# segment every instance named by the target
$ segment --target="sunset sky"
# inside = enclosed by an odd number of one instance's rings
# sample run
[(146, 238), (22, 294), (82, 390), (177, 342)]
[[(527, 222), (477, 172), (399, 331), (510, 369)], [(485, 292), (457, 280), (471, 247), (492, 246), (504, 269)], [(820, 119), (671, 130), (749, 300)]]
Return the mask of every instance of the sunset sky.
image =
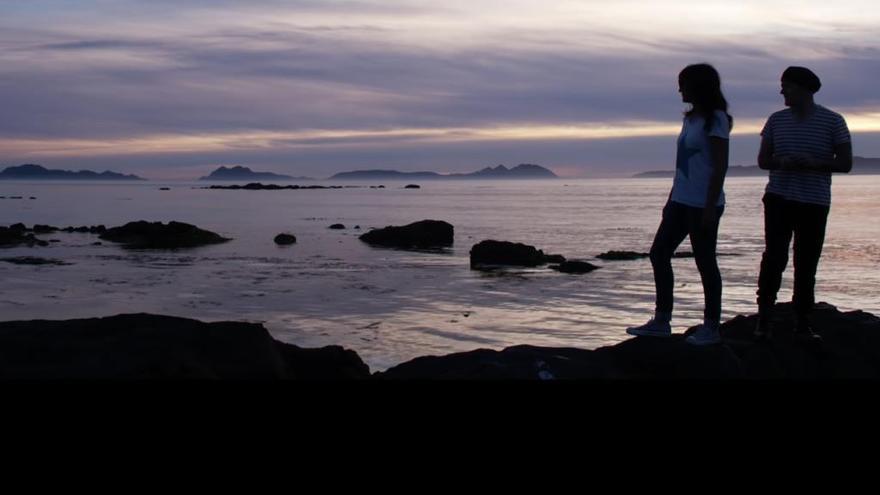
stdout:
[(687, 63), (710, 62), (719, 70), (735, 121), (730, 164), (755, 164), (761, 126), (770, 113), (782, 108), (778, 76), (787, 65), (810, 66), (824, 82), (815, 100), (844, 115), (851, 127), (855, 155), (880, 157), (880, 9), (871, 1), (600, 1), (447, 0), (440, 2), (394, 0), (328, 1), (84, 1), (0, 0), (0, 167), (36, 162), (52, 168), (111, 170), (160, 179), (195, 178), (220, 165), (245, 165), (257, 170), (323, 178), (339, 171), (372, 168), (461, 172), (499, 164), (538, 163), (570, 177), (627, 175), (639, 170), (672, 168), (683, 106), (677, 91), (677, 74)]

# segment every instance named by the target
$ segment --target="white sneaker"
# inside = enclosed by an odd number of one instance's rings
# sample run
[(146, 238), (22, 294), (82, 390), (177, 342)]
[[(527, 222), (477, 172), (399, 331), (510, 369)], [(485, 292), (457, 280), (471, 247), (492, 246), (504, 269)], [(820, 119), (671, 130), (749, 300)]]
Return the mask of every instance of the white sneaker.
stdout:
[(625, 333), (638, 336), (663, 337), (672, 337), (672, 331), (670, 322), (653, 319), (640, 326), (627, 328)]
[(699, 327), (689, 336), (685, 339), (687, 343), (700, 346), (716, 344), (721, 343), (721, 337), (718, 328), (703, 325), (699, 325)]

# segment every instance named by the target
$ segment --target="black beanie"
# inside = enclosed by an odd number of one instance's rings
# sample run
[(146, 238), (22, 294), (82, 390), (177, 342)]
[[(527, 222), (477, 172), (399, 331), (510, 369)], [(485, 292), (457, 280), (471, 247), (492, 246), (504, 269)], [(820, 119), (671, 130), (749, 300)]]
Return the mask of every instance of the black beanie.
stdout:
[(814, 93), (818, 92), (821, 87), (821, 82), (817, 75), (810, 70), (804, 67), (795, 66), (791, 66), (784, 71), (780, 80), (792, 82)]

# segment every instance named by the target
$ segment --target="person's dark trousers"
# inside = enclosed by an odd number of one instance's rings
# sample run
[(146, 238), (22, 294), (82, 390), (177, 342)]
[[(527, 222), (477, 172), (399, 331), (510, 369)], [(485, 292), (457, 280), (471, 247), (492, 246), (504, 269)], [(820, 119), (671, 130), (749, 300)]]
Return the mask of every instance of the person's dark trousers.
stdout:
[(815, 277), (823, 246), (828, 213), (830, 209), (828, 206), (785, 200), (781, 195), (766, 193), (763, 199), (765, 223), (765, 249), (762, 259), (758, 284), (757, 299), (759, 311), (766, 312), (775, 304), (783, 273), (787, 265), (789, 246), (794, 236), (794, 286), (792, 302), (797, 316), (808, 316), (814, 305)]
[(689, 236), (702, 282), (705, 300), (704, 318), (708, 321), (720, 321), (722, 285), (721, 277), (716, 258), (716, 247), (719, 222), (724, 209), (723, 205), (716, 208), (717, 214), (713, 227), (705, 231), (701, 226), (703, 209), (684, 205), (670, 200), (663, 209), (662, 220), (654, 239), (650, 254), (654, 275), (656, 291), (656, 310), (660, 312), (671, 313), (673, 308), (673, 297), (674, 279), (671, 260), (675, 250), (685, 238)]

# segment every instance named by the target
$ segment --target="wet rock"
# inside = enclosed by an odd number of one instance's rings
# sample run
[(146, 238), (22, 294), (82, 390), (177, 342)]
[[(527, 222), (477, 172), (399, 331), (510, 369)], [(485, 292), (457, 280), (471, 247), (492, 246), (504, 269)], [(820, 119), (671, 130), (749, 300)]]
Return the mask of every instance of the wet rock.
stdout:
[(168, 191), (171, 189), (168, 187), (160, 187), (159, 190), (164, 191)]
[(333, 224), (328, 227), (330, 229), (338, 230), (342, 230), (346, 228), (345, 225), (337, 223), (338, 224)]
[(277, 341), (260, 324), (231, 322), (206, 323), (191, 319), (145, 314), (127, 314), (109, 317), (58, 321), (35, 320), (29, 321), (0, 322), (0, 379), (211, 379), (250, 380), (282, 379), (331, 380), (369, 378), (369, 369), (354, 351), (335, 346), (307, 349)]
[(429, 220), (423, 220), (403, 226), (390, 226), (380, 229), (372, 230), (358, 237), (365, 243), (378, 246), (404, 248), (430, 248), (451, 246), (454, 241), (454, 227), (445, 221)]
[(296, 237), (293, 235), (285, 233), (281, 233), (274, 238), (274, 242), (279, 245), (288, 245), (296, 243), (297, 241)]
[(649, 253), (638, 252), (630, 251), (617, 251), (613, 250), (601, 254), (595, 257), (604, 260), (612, 261), (625, 260), (632, 260), (649, 257)]
[(33, 228), (33, 232), (37, 234), (51, 233), (59, 230), (59, 228), (52, 226), (48, 225), (36, 224)]
[(26, 226), (22, 223), (17, 223), (10, 226), (9, 229), (15, 232), (20, 232), (24, 233), (28, 230)]
[(420, 185), (414, 184), (410, 184), (403, 187), (406, 189), (420, 189), (421, 187)]
[(758, 315), (738, 316), (724, 323), (721, 328), (723, 344), (708, 346), (692, 346), (684, 341), (685, 336), (695, 331), (696, 327), (689, 329), (686, 333), (663, 339), (644, 337), (631, 338), (615, 345), (591, 350), (526, 346), (517, 346), (498, 351), (482, 349), (443, 356), (420, 357), (373, 375), (380, 379), (625, 379), (654, 380), (677, 379), (785, 379), (789, 380), (880, 379), (880, 318), (861, 311), (842, 313), (832, 306), (820, 302), (813, 313), (813, 329), (824, 338), (821, 344), (800, 342), (790, 336), (792, 325), (791, 304), (776, 305), (774, 319), (781, 333), (780, 337), (767, 342), (757, 342), (750, 336)]
[(23, 256), (19, 257), (14, 257), (0, 258), (0, 262), (10, 263), (20, 265), (68, 265), (72, 264), (62, 260), (47, 258)]
[(0, 247), (13, 247), (21, 245), (26, 245), (30, 247), (36, 246), (48, 246), (49, 242), (36, 238), (33, 234), (27, 233), (19, 227), (22, 224), (16, 224), (14, 229), (10, 227), (0, 227)]
[(563, 263), (567, 260), (564, 256), (556, 254), (552, 254), (554, 255), (545, 255), (544, 258), (545, 262), (550, 263)]
[(108, 229), (100, 235), (100, 239), (120, 243), (130, 248), (153, 249), (167, 249), (195, 247), (226, 242), (230, 240), (210, 231), (203, 230), (193, 225), (180, 222), (172, 221), (167, 224), (156, 222), (139, 221), (127, 223), (123, 226)]
[(573, 260), (571, 261), (565, 261), (557, 265), (552, 265), (548, 267), (563, 273), (578, 274), (588, 273), (601, 267), (582, 261), (577, 261)]
[(472, 269), (494, 265), (504, 265), (533, 267), (546, 264), (546, 254), (532, 246), (520, 243), (515, 243), (506, 241), (484, 240), (473, 246), (470, 252), (470, 264)]

